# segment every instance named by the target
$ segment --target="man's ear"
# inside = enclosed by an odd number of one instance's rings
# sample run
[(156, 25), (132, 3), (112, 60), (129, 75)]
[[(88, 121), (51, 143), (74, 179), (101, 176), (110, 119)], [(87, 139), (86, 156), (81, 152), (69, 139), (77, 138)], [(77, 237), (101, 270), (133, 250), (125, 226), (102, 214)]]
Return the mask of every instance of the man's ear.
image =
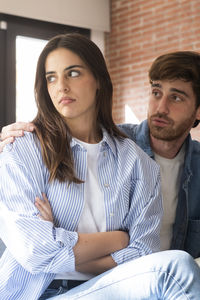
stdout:
[(199, 120), (200, 120), (200, 105), (197, 109), (196, 114), (196, 119)]
[(197, 127), (200, 122), (200, 105), (197, 109), (196, 114), (196, 119), (192, 127), (193, 128)]

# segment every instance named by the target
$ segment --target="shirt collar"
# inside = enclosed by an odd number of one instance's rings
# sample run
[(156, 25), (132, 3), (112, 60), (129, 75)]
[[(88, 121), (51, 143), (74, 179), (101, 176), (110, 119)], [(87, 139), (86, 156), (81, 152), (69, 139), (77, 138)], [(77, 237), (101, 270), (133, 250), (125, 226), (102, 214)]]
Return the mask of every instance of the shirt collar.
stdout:
[(103, 136), (103, 138), (101, 142), (101, 148), (100, 152), (101, 151), (105, 150), (105, 147), (111, 148), (110, 149), (115, 156), (117, 155), (116, 146), (115, 138), (109, 134), (108, 133), (105, 128), (102, 128)]
[[(102, 128), (103, 137), (100, 143), (100, 151), (104, 151), (106, 147), (110, 148), (110, 149), (116, 157), (117, 152), (116, 150), (116, 146), (114, 137), (113, 137), (109, 134), (108, 133), (105, 128)], [(72, 149), (76, 149), (77, 148), (85, 150), (84, 146), (79, 143), (76, 139), (72, 137), (71, 142), (70, 140), (70, 145)]]

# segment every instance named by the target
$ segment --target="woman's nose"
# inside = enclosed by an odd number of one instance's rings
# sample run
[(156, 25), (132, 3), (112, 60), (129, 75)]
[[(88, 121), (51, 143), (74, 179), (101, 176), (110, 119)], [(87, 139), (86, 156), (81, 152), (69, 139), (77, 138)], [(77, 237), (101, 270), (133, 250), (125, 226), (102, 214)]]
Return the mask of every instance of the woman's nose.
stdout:
[(64, 92), (68, 92), (70, 90), (69, 83), (68, 84), (67, 79), (64, 78), (60, 78), (58, 82), (58, 87), (59, 91)]

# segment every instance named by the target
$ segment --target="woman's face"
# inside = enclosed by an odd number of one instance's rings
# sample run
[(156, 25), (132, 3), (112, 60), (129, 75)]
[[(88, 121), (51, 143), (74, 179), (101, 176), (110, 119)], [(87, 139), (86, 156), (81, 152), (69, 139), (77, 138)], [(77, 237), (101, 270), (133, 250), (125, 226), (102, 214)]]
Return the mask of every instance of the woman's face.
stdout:
[(98, 83), (89, 69), (78, 55), (67, 49), (63, 48), (59, 48), (49, 53), (46, 59), (45, 68), (48, 92), (53, 103), (56, 109), (65, 119), (67, 124), (70, 128), (76, 124), (82, 126), (89, 122), (94, 122), (96, 102), (96, 92), (98, 88)]

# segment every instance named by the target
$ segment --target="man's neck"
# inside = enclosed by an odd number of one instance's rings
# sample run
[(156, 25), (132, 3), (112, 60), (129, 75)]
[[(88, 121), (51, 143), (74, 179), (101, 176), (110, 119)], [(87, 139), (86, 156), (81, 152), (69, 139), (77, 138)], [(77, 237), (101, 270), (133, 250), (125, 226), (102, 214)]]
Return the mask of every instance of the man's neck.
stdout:
[(150, 136), (150, 141), (152, 150), (157, 154), (165, 158), (171, 159), (175, 157), (181, 148), (186, 138), (185, 136), (182, 137), (178, 139), (171, 141), (166, 141), (154, 138), (151, 134)]

